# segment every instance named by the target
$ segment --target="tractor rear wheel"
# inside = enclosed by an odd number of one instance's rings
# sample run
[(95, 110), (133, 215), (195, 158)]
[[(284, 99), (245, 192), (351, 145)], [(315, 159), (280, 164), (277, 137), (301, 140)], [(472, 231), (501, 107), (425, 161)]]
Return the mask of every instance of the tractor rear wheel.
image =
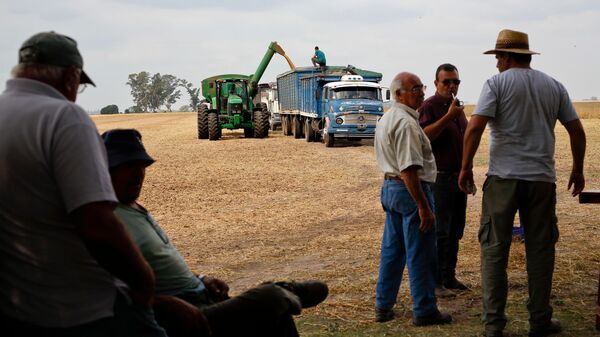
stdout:
[(218, 140), (221, 136), (221, 130), (219, 126), (218, 114), (215, 112), (210, 112), (209, 111), (207, 121), (208, 119), (208, 136), (209, 140)]
[(268, 136), (269, 126), (269, 113), (265, 105), (261, 104), (261, 110), (254, 111), (254, 138), (264, 138)]
[(198, 107), (197, 117), (198, 139), (208, 139), (208, 114), (206, 110), (206, 106), (202, 104)]
[(299, 116), (294, 116), (292, 120), (292, 132), (295, 138), (297, 139), (302, 138), (303, 134), (302, 133), (302, 125)]

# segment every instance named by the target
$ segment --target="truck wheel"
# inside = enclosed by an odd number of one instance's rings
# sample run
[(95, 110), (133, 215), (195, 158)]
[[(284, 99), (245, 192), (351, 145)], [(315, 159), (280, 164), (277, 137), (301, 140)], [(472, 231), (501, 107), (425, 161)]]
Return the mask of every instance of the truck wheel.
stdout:
[(333, 135), (328, 133), (324, 133), (323, 136), (323, 140), (325, 144), (325, 147), (333, 147), (335, 142), (334, 137)]
[(210, 112), (207, 117), (208, 123), (208, 136), (209, 140), (218, 140), (221, 136), (221, 130), (219, 126), (218, 115), (216, 112)]
[(311, 121), (310, 118), (306, 118), (305, 120), (304, 127), (304, 131), (305, 139), (307, 142), (311, 142), (314, 141), (314, 132), (312, 129)]
[(198, 107), (197, 117), (198, 139), (208, 139), (208, 114), (206, 111), (206, 106), (202, 104)]
[(264, 105), (261, 110), (254, 111), (254, 138), (264, 138), (268, 136), (269, 126), (269, 114)]
[(291, 116), (286, 116), (286, 133), (288, 136), (293, 134), (292, 129), (292, 123), (293, 117)]
[(292, 120), (292, 132), (295, 138), (297, 139), (302, 138), (303, 134), (302, 133), (302, 125), (299, 116), (294, 116)]
[(290, 134), (290, 129), (289, 125), (290, 123), (289, 119), (287, 115), (283, 115), (281, 120), (282, 126), (282, 132), (284, 136), (289, 136)]

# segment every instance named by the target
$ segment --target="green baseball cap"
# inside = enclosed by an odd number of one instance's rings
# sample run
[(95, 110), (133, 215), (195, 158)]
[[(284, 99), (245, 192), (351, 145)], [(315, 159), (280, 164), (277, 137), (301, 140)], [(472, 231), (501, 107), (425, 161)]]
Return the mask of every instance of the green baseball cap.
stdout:
[(77, 42), (73, 39), (67, 36), (52, 31), (48, 32), (42, 32), (34, 35), (24, 42), (19, 51), (19, 64), (42, 64), (67, 67), (72, 65), (82, 70), (81, 74), (80, 83), (95, 85), (88, 75), (83, 70), (83, 59), (77, 47)]

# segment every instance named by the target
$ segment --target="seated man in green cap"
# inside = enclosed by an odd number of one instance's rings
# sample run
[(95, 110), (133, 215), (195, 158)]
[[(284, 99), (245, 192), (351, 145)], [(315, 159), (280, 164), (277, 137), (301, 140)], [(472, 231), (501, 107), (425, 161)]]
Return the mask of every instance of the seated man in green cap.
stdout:
[[(175, 296), (193, 305), (185, 314), (192, 312), (191, 317), (195, 317), (194, 310), (202, 313), (206, 318), (213, 336), (271, 336), (275, 337), (298, 336), (292, 315), (300, 313), (302, 308), (315, 306), (324, 300), (328, 293), (327, 285), (321, 281), (264, 283), (237, 296), (230, 298), (228, 294), (229, 288), (224, 281), (208, 276), (198, 276), (191, 271), (168, 237), (146, 209), (137, 202), (145, 176), (145, 169), (155, 161), (148, 155), (141, 141), (141, 134), (135, 129), (118, 129), (107, 131), (102, 135), (108, 154), (110, 175), (119, 202), (115, 212), (124, 223), (130, 235), (155, 273), (157, 295), (168, 295)], [(187, 336), (196, 335), (190, 330), (188, 322), (183, 322), (179, 310), (170, 313), (157, 310), (156, 317), (158, 322), (167, 332), (169, 336)]]

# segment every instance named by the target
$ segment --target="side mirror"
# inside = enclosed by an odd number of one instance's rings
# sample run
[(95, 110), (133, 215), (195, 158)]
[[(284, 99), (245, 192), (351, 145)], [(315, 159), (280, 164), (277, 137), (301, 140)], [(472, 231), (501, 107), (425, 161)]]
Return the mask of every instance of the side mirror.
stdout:
[(390, 90), (386, 90), (386, 101), (389, 101), (391, 97)]
[(318, 100), (321, 98), (321, 90), (317, 89), (315, 93), (315, 99)]

